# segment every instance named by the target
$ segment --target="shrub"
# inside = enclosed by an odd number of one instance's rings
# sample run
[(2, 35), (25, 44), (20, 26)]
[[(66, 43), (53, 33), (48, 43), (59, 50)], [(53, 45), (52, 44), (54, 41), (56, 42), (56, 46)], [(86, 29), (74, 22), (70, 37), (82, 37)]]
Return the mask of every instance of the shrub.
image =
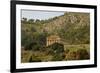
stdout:
[(69, 51), (69, 49), (66, 49), (65, 51), (66, 55)]
[(76, 52), (72, 51), (69, 51), (66, 57), (67, 60), (76, 60)]
[(49, 46), (53, 51), (55, 54), (59, 54), (64, 52), (64, 45), (63, 44), (55, 43)]
[(66, 56), (66, 60), (83, 60), (91, 58), (90, 57), (89, 52), (88, 54), (87, 50), (83, 49), (80, 49), (76, 51), (69, 51), (67, 55)]
[(40, 45), (36, 43), (36, 44), (33, 45), (32, 48), (33, 51), (39, 51), (39, 49), (41, 46)]
[(62, 61), (64, 59), (63, 55), (59, 54), (55, 54), (52, 59), (52, 61)]
[(87, 50), (83, 49), (79, 49), (78, 51), (77, 49), (76, 55), (76, 59), (82, 60), (87, 59), (91, 58), (90, 57), (89, 52), (88, 54)]
[(41, 60), (35, 56), (31, 56), (29, 60), (29, 62), (41, 62)]

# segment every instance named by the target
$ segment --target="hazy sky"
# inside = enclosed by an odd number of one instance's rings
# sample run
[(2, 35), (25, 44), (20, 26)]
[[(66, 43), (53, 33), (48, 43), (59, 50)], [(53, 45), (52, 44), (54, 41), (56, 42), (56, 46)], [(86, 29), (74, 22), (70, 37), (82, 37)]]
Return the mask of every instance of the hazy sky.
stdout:
[(59, 16), (64, 14), (64, 12), (57, 12), (45, 11), (39, 11), (27, 10), (22, 10), (22, 19), (24, 17), (28, 19), (39, 19), (43, 20), (55, 17), (55, 16)]

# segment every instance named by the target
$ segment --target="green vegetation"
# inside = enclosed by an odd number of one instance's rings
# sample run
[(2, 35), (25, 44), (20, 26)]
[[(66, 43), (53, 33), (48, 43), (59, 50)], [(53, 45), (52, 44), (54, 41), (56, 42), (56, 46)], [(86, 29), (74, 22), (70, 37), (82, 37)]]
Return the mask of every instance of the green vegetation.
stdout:
[[(21, 46), (25, 49), (21, 51), (22, 55), (21, 62), (33, 62), (50, 61), (54, 61), (71, 60), (83, 60), (88, 59), (91, 57), (89, 56), (90, 50), (90, 45), (89, 47), (90, 41), (90, 17), (89, 13), (79, 13), (69, 12), (65, 12), (64, 15), (59, 16), (45, 20), (33, 19), (22, 18), (21, 23)], [(55, 43), (51, 45), (47, 46), (46, 45), (46, 38), (51, 35), (55, 35), (56, 33), (61, 39), (61, 43)]]

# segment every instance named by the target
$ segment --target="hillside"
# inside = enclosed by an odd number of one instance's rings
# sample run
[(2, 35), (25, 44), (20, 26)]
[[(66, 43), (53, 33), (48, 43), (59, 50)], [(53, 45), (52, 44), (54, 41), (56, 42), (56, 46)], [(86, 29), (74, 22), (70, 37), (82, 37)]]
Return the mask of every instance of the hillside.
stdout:
[[(89, 38), (90, 33), (89, 35), (90, 31), (90, 23), (89, 19), (90, 21), (89, 14), (87, 13), (76, 13), (70, 12), (68, 14), (68, 12), (63, 15), (57, 17), (51, 18), (47, 20), (40, 20), (29, 23), (29, 21), (22, 23), (22, 40), (24, 36), (25, 39), (25, 36), (30, 37), (27, 39), (32, 38), (37, 35), (37, 36), (39, 35), (43, 36), (47, 36), (55, 34), (59, 35), (62, 39), (63, 40), (66, 42), (68, 42), (70, 44), (85, 44), (89, 43), (89, 40), (90, 36)], [(45, 37), (44, 38), (45, 40)], [(22, 41), (23, 43), (23, 40)]]

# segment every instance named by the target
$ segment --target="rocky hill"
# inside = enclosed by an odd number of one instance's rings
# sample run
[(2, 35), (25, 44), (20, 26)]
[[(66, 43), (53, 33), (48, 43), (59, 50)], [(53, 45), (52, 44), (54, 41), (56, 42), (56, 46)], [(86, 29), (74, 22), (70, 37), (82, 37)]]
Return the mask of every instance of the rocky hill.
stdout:
[(90, 40), (90, 17), (89, 13), (83, 13), (67, 12), (65, 13), (64, 14), (64, 15), (59, 16), (45, 20), (39, 20), (31, 22), (29, 21), (22, 21), (21, 29), (22, 35), (22, 43), (23, 45), (28, 44), (24, 42), (26, 42), (29, 41), (27, 42), (34, 41), (38, 41), (39, 44), (41, 40), (43, 45), (43, 41), (44, 42), (46, 41), (42, 39), (44, 39), (48, 36), (51, 35), (56, 34), (60, 36), (64, 42), (66, 42), (70, 44), (89, 44)]

